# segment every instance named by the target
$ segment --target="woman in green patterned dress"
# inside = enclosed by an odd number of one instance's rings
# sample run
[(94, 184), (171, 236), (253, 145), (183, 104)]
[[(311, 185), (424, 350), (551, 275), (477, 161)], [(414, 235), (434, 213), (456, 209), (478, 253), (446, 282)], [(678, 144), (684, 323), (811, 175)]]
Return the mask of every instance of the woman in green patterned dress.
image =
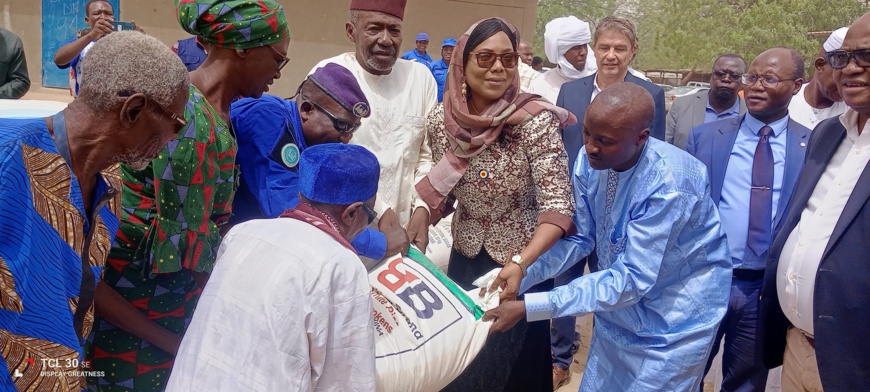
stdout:
[(96, 316), (92, 335), (86, 348), (90, 369), (102, 373), (89, 379), (89, 389), (103, 391), (162, 391), (169, 376), (177, 347), (191, 318), (201, 291), (213, 267), (223, 227), (229, 219), (238, 173), (235, 163), (236, 141), (229, 120), (230, 103), (237, 97), (260, 97), (287, 63), (289, 32), (283, 8), (272, 0), (176, 0), (178, 21), (185, 30), (200, 37), (210, 48), (206, 61), (190, 75), (190, 92), (184, 115), (187, 125), (180, 135), (143, 172), (122, 166), (123, 179), (121, 225), (96, 292)]

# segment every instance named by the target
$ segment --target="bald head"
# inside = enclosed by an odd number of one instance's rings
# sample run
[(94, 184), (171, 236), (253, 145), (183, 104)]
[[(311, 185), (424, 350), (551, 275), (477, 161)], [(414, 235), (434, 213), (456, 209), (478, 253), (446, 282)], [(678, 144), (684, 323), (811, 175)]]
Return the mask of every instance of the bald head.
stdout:
[(532, 46), (530, 42), (526, 40), (521, 40), (517, 48), (519, 54), (522, 61), (528, 65), (532, 65), (533, 57)]
[[(767, 124), (771, 123), (785, 116), (792, 97), (799, 92), (804, 80), (804, 62), (800, 55), (792, 49), (783, 47), (775, 47), (767, 50), (759, 54), (752, 62), (747, 71), (747, 81), (752, 82), (744, 85), (744, 93), (747, 109), (752, 116)], [(776, 83), (769, 82), (776, 79)]]
[(651, 126), (655, 113), (654, 102), (652, 97), (647, 90), (634, 83), (621, 82), (606, 89), (597, 95), (586, 111), (586, 117), (594, 117), (619, 123), (623, 131), (640, 131)]
[(583, 134), (586, 152), (591, 167), (596, 170), (613, 169), (617, 171), (628, 170), (636, 164), (648, 138), (655, 111), (653, 98), (646, 89), (629, 82), (621, 82), (607, 88), (597, 95), (588, 108), (583, 121)]

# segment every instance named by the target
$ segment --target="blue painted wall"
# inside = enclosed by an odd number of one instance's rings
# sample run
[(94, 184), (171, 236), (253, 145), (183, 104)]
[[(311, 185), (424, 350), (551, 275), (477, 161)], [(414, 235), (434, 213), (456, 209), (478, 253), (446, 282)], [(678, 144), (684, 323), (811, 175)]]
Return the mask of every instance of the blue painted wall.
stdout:
[[(52, 87), (69, 87), (69, 69), (59, 69), (54, 63), (54, 54), (60, 47), (75, 38), (78, 31), (87, 27), (84, 21), (86, 0), (42, 0), (42, 55), (43, 59), (42, 82), (43, 86)], [(120, 20), (120, 13), (119, 0), (108, 0), (113, 7), (116, 19)]]

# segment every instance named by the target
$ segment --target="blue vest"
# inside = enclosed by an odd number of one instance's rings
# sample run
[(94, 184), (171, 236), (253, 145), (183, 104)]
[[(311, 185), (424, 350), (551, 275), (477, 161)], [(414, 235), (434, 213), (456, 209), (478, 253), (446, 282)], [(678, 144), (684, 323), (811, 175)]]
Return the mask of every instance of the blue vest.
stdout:
[(179, 57), (185, 65), (188, 71), (193, 71), (199, 67), (205, 60), (207, 56), (205, 50), (196, 43), (195, 37), (190, 38), (178, 41), (178, 55)]

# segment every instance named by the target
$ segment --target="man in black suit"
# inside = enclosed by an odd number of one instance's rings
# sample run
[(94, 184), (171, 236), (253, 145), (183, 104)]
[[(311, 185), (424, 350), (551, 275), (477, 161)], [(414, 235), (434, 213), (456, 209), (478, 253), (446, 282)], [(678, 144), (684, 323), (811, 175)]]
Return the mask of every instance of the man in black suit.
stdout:
[(654, 97), (655, 114), (649, 135), (663, 141), (665, 137), (665, 118), (664, 91), (656, 85), (630, 74), (628, 68), (638, 50), (636, 27), (632, 21), (622, 17), (608, 16), (599, 21), (593, 35), (593, 50), (599, 71), (590, 76), (564, 84), (560, 91), (556, 104), (574, 113), (578, 119), (578, 123), (562, 130), (562, 135), (569, 158), (569, 169), (573, 170), (574, 162), (583, 144), (583, 120), (587, 107), (600, 91), (616, 83), (625, 81), (637, 84), (646, 89)]
[(868, 295), (870, 291), (870, 163), (870, 132), (866, 127), (870, 112), (870, 12), (851, 25), (840, 50), (828, 51), (825, 56), (834, 73), (834, 79), (848, 108), (843, 115), (825, 120), (816, 127), (809, 141), (805, 165), (796, 185), (789, 213), (771, 248), (762, 291), (761, 318), (761, 341), (765, 364), (770, 368), (783, 363), (782, 385), (785, 391), (870, 391), (870, 340), (867, 335), (870, 318)]

